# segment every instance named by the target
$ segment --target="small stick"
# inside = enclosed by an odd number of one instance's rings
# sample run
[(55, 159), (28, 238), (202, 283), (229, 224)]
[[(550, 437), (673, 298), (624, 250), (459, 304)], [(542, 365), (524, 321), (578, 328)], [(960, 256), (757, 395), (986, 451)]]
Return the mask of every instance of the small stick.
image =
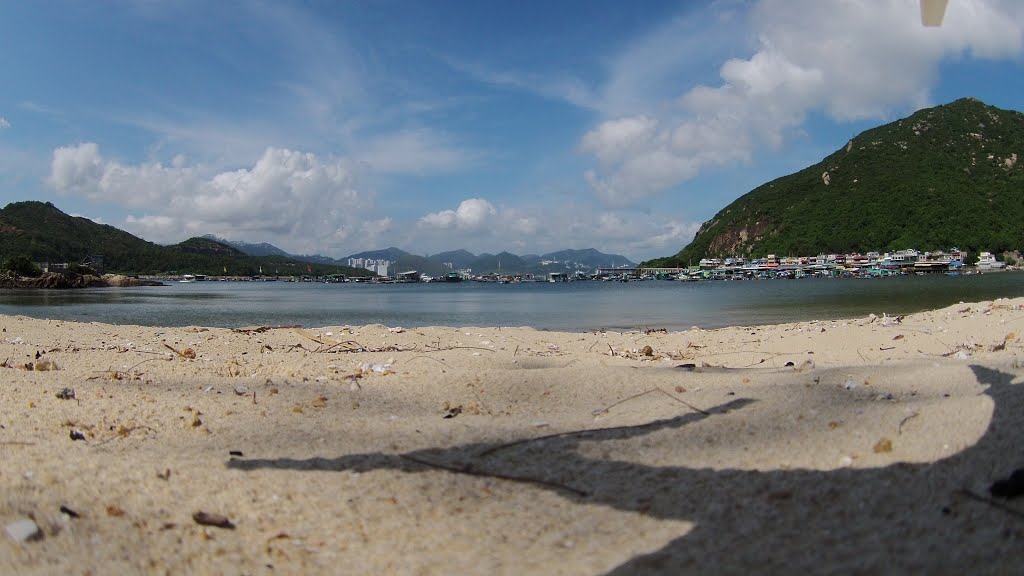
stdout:
[(322, 350), (318, 349), (317, 351), (326, 353), (339, 346), (344, 346), (345, 348), (342, 352), (353, 352), (364, 351), (365, 347), (359, 344), (358, 342), (349, 340), (351, 341), (338, 342), (332, 345), (327, 348)]
[(410, 358), (405, 362), (408, 362), (417, 359), (423, 358), (433, 360), (451, 369), (451, 366), (443, 361), (439, 359), (424, 355), (419, 355), (414, 357)]
[(608, 346), (612, 357), (613, 356), (614, 358), (615, 354), (614, 349), (612, 348), (610, 344), (608, 344)]
[[(636, 425), (625, 425), (612, 427), (576, 430), (554, 433), (542, 436), (521, 439), (492, 447), (483, 451), (478, 454), (479, 457), (487, 456), (504, 449), (527, 443), (546, 440), (558, 437), (599, 432), (604, 432), (620, 430), (626, 430), (636, 428)], [(670, 394), (659, 388), (656, 388), (634, 395), (613, 404), (594, 414), (601, 414), (623, 403), (650, 393), (659, 392), (668, 396), (673, 399), (702, 414), (710, 416), (710, 413), (684, 401)]]
[(902, 429), (905, 423), (910, 420), (920, 415), (920, 412), (915, 412), (902, 419), (898, 426), (898, 434), (902, 435)]
[(987, 497), (973, 492), (966, 488), (961, 488), (958, 492), (980, 502), (985, 503), (993, 507), (1004, 511), (1018, 518), (1024, 519), (1024, 512), (1011, 507)]
[(28, 446), (34, 446), (35, 444), (34, 442), (22, 441), (0, 441), (0, 445), (5, 445)]
[(539, 485), (566, 491), (581, 497), (585, 497), (589, 494), (585, 491), (562, 484), (556, 482), (533, 478), (516, 476), (477, 470), (472, 468), (467, 465), (460, 467), (426, 460), (406, 454), (402, 454), (398, 457), (425, 466), (444, 470), (455, 473), (481, 477), (487, 477), (516, 482)]

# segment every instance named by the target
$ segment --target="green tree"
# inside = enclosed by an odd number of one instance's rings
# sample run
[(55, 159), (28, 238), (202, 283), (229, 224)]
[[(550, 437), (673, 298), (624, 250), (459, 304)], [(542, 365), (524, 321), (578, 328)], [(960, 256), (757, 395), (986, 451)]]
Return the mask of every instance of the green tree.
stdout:
[(31, 258), (25, 255), (6, 258), (0, 266), (5, 271), (11, 271), (20, 276), (37, 277), (41, 275), (42, 271), (36, 264), (32, 262)]

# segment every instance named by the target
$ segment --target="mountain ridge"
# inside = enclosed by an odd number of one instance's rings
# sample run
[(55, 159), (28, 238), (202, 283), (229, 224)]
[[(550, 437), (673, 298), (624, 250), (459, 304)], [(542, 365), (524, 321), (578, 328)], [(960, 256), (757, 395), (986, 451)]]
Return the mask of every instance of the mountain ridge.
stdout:
[(948, 104), (922, 109), (903, 119), (865, 130), (816, 164), (761, 185), (731, 202), (701, 226), (693, 240), (674, 255), (645, 262), (649, 266), (685, 266), (706, 257), (786, 255), (894, 250), (912, 248), (923, 250), (959, 248), (963, 250), (1001, 252), (1024, 246), (1024, 177), (1024, 113), (992, 107), (974, 98), (962, 98)]

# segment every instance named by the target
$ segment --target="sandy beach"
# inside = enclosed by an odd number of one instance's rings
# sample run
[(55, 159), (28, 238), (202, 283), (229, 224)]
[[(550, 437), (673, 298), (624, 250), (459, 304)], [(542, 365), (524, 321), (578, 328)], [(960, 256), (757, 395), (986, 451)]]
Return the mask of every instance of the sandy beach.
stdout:
[(1024, 298), (958, 305), (899, 318), (885, 316), (710, 330), (560, 333), (527, 328), (340, 326), (325, 327), (157, 328), (0, 317), (0, 574), (309, 574), (350, 574), (863, 573), (1012, 573), (1024, 563), (1024, 499), (992, 496), (990, 488), (1024, 465), (1024, 344)]

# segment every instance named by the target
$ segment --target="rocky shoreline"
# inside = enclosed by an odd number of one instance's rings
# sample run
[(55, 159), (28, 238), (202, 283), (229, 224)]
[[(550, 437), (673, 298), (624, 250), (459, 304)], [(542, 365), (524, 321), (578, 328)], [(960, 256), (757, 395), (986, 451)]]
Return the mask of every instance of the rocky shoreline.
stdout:
[(21, 276), (9, 271), (0, 275), (0, 288), (7, 289), (63, 289), (107, 287), (162, 286), (163, 282), (114, 274), (95, 275), (90, 274), (47, 272), (38, 277), (29, 277)]

